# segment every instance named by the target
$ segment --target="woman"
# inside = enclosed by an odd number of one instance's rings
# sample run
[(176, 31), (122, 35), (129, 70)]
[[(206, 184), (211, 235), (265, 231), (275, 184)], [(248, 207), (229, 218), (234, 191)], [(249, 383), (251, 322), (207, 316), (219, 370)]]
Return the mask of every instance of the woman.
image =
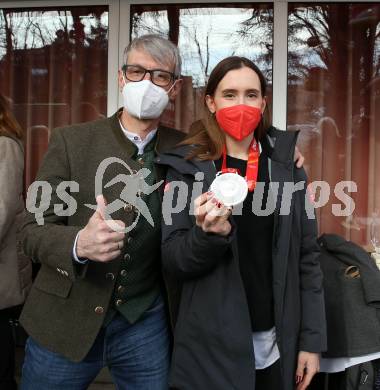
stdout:
[[(167, 278), (183, 282), (178, 318), (175, 329), (171, 379), (170, 383), (173, 388), (183, 390), (253, 390), (278, 390), (305, 389), (319, 368), (319, 354), (326, 346), (324, 307), (321, 272), (318, 261), (317, 229), (315, 219), (308, 219), (305, 208), (306, 190), (293, 192), (291, 204), (288, 189), (306, 179), (304, 171), (295, 167), (293, 159), (297, 133), (280, 131), (270, 126), (268, 110), (266, 106), (266, 82), (260, 70), (248, 59), (234, 56), (222, 60), (211, 73), (205, 92), (207, 118), (202, 122), (195, 124), (183, 145), (159, 157), (159, 162), (169, 167), (163, 207), (164, 218), (162, 251), (163, 265)], [(240, 208), (233, 209), (222, 204), (209, 189), (218, 171), (239, 173), (247, 179), (248, 194)], [(275, 212), (263, 213), (257, 207), (256, 190), (262, 195), (261, 210), (269, 210), (272, 204)], [(184, 209), (169, 218), (165, 209), (169, 205), (170, 210)], [(178, 182), (184, 182), (189, 193)]]
[(23, 303), (31, 284), (31, 263), (18, 251), (17, 236), (24, 210), (24, 206), (22, 193), (23, 189), (23, 178), (24, 160), (22, 139), (24, 133), (10, 111), (6, 98), (0, 94), (0, 217), (0, 346), (0, 388), (5, 390), (17, 388), (14, 378), (14, 343), (9, 321), (13, 316), (13, 308)]

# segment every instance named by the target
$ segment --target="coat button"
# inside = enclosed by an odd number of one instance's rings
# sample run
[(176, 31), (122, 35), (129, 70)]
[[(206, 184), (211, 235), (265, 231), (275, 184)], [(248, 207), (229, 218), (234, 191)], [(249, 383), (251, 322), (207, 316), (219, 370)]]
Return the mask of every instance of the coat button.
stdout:
[(97, 306), (94, 310), (96, 314), (103, 314), (104, 312), (104, 308), (100, 306)]
[(115, 275), (114, 274), (109, 272), (109, 273), (106, 274), (106, 279), (114, 280), (115, 279)]
[(124, 269), (122, 269), (120, 273), (122, 277), (123, 275), (123, 277), (127, 276), (127, 271)]
[(130, 256), (127, 252), (124, 256), (124, 260), (128, 261), (129, 259), (130, 261)]
[(130, 236), (128, 236), (127, 241), (128, 244), (130, 244), (132, 240), (132, 237)]
[(132, 212), (133, 210), (133, 206), (131, 204), (127, 203), (124, 207), (125, 212)]
[(136, 160), (142, 165), (144, 164), (144, 161), (142, 157), (141, 157)]
[(119, 287), (118, 285), (117, 292), (120, 294), (124, 294), (125, 290), (125, 287), (121, 285)]
[(118, 299), (115, 301), (115, 305), (118, 307), (121, 306), (124, 302), (122, 299)]

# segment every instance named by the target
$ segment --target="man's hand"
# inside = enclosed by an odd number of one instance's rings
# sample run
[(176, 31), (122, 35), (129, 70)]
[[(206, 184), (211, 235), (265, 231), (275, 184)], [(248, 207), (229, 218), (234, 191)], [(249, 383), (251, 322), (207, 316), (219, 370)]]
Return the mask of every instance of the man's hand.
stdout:
[(232, 209), (227, 207), (220, 203), (217, 199), (213, 197), (213, 194), (209, 192), (210, 193), (205, 193), (196, 198), (194, 204), (194, 209), (196, 220), (197, 226), (201, 227), (204, 232), (209, 232), (225, 236), (229, 234), (231, 230), (231, 226), (228, 220), (230, 214)]
[(125, 232), (116, 231), (109, 226), (121, 229), (125, 228), (125, 225), (123, 221), (112, 221), (106, 222), (105, 217), (106, 202), (103, 195), (96, 196), (97, 209), (89, 220), (87, 224), (79, 233), (76, 251), (78, 257), (101, 262), (107, 262), (113, 260), (121, 254), (121, 250), (124, 244)]
[(294, 162), (296, 162), (296, 166), (297, 168), (301, 168), (303, 166), (305, 159), (304, 157), (299, 150), (299, 149), (296, 145), (295, 149), (294, 158)]
[(320, 362), (319, 354), (300, 351), (298, 355), (298, 364), (296, 372), (296, 386), (297, 384), (296, 390), (305, 390), (309, 385), (314, 375), (319, 372), (319, 360)]

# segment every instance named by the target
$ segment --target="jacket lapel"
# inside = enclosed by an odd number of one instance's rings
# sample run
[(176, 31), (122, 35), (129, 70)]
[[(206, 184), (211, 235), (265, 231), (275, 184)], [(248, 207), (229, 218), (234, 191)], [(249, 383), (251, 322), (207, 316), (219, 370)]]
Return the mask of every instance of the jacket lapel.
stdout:
[(110, 123), (111, 129), (116, 139), (121, 146), (122, 148), (125, 152), (127, 158), (129, 159), (133, 156), (137, 149), (135, 145), (126, 137), (121, 128), (119, 120), (119, 117), (121, 110), (118, 110), (110, 119)]
[(196, 164), (197, 170), (197, 171), (204, 172), (204, 183), (208, 189), (211, 185), (216, 176), (216, 169), (214, 164), (213, 161), (208, 160), (206, 161), (196, 161), (195, 166)]
[[(185, 134), (166, 127), (161, 125), (158, 128), (155, 149), (156, 155), (161, 155), (176, 147), (178, 143), (182, 141), (185, 135)], [(165, 180), (166, 176), (166, 170), (164, 166), (160, 164), (154, 163), (155, 169), (156, 179), (158, 183), (161, 180)], [(162, 197), (163, 186), (161, 186), (160, 194)]]

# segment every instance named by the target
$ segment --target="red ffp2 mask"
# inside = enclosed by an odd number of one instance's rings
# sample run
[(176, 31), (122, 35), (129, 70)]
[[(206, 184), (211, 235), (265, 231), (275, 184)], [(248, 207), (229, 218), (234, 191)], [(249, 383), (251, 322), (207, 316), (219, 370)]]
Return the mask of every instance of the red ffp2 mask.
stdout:
[(219, 125), (225, 132), (238, 141), (242, 140), (255, 131), (261, 119), (261, 110), (258, 108), (242, 104), (229, 107), (222, 108), (216, 112), (216, 119)]

